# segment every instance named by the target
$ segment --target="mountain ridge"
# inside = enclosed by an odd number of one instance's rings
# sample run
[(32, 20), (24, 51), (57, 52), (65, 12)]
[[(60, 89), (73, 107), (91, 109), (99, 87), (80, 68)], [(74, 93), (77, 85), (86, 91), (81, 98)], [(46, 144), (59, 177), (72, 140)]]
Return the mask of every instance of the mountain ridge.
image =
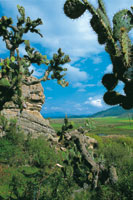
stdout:
[(116, 106), (111, 108), (110, 108), (103, 111), (98, 112), (91, 115), (91, 117), (95, 117), (93, 118), (98, 117), (108, 117), (111, 116), (109, 117), (113, 116), (111, 117), (115, 116), (118, 117), (116, 116), (123, 117), (128, 117), (129, 114), (133, 114), (133, 109), (129, 110), (125, 110), (120, 106)]
[[(110, 116), (114, 117), (113, 116), (119, 117), (117, 116), (122, 117), (128, 117), (128, 116), (130, 113), (133, 117), (133, 109), (129, 110), (124, 110), (122, 107), (118, 106), (113, 107), (115, 106), (112, 107), (107, 109), (99, 112), (93, 113), (95, 114), (89, 114), (91, 115), (87, 114), (78, 115), (72, 114), (74, 115), (70, 114), (67, 114), (67, 117), (70, 118), (89, 118), (104, 117), (112, 117)], [(44, 112), (40, 113), (42, 114), (44, 118), (65, 118), (66, 113), (60, 112), (49, 113), (45, 114)]]

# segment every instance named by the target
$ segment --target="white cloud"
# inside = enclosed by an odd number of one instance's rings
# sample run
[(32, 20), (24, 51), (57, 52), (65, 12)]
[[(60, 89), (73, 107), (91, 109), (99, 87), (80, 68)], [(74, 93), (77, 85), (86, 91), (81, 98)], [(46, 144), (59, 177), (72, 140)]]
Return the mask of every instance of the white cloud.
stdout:
[(75, 82), (82, 81), (86, 81), (91, 78), (89, 76), (85, 71), (80, 71), (80, 69), (75, 67), (70, 66), (72, 65), (67, 64), (63, 67), (67, 68), (66, 75), (66, 79), (71, 82), (74, 83)]
[(80, 82), (77, 82), (72, 85), (74, 89), (75, 88), (80, 88), (77, 90), (81, 92), (86, 91), (85, 88), (90, 87), (94, 87), (98, 85), (96, 84), (84, 84)]
[[(32, 42), (35, 43), (40, 43), (41, 45), (50, 49), (50, 54), (51, 54), (56, 51), (59, 47), (62, 47), (63, 51), (70, 55), (73, 60), (77, 60), (81, 56), (85, 57), (90, 55), (94, 53), (99, 53), (99, 52), (104, 49), (98, 44), (96, 35), (89, 26), (89, 22), (91, 15), (86, 13), (79, 19), (75, 20), (71, 20), (65, 16), (63, 11), (63, 7), (65, 0), (59, 0), (55, 2), (57, 3), (53, 2), (56, 0), (39, 0), (39, 2), (35, 1), (27, 0), (28, 1), (21, 0), (21, 5), (25, 7), (26, 12), (26, 16), (27, 15), (31, 17), (31, 19), (35, 19), (39, 16), (45, 24), (39, 27), (44, 37), (43, 39), (39, 37), (39, 36), (35, 34), (31, 34), (31, 33), (26, 36), (25, 36), (27, 40), (28, 36)], [(5, 16), (7, 12), (8, 13), (15, 19), (16, 19), (16, 15), (18, 15), (16, 6), (19, 2), (17, 0), (13, 0), (12, 4), (10, 0), (6, 0), (6, 1), (0, 3), (3, 5), (3, 11), (5, 11)], [(31, 7), (31, 3), (32, 5), (32, 10)]]
[(103, 106), (102, 103), (101, 99), (97, 99), (95, 100), (91, 100), (90, 104), (97, 107), (102, 107)]
[(96, 107), (100, 108), (103, 107), (103, 101), (101, 97), (89, 97), (87, 101), (86, 101), (83, 103), (87, 105), (88, 104), (93, 106)]
[(35, 68), (32, 64), (29, 68), (30, 73), (33, 69), (34, 73), (33, 71), (32, 75), (38, 78), (39, 77), (43, 76), (44, 75), (44, 71), (41, 69), (36, 69), (36, 66)]
[(109, 64), (104, 72), (105, 73), (111, 73), (112, 71), (113, 65), (111, 64)]

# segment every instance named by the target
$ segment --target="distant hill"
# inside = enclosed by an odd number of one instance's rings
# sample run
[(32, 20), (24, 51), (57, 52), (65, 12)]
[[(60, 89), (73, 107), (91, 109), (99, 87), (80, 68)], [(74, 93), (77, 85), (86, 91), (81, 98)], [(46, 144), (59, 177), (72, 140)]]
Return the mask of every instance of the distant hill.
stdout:
[[(65, 116), (66, 114), (62, 112), (57, 112), (45, 114), (46, 113), (41, 112), (42, 116), (45, 118), (65, 118)], [(89, 116), (87, 115), (75, 115), (67, 114), (67, 117), (70, 118), (86, 118)]]
[[(113, 107), (103, 111), (101, 111), (91, 115), (75, 115), (67, 114), (67, 117), (70, 118), (81, 118), (96, 117), (102, 117), (115, 116), (124, 117), (128, 117), (129, 114), (132, 114), (133, 116), (133, 109), (131, 110), (125, 110), (121, 107), (119, 106), (115, 106), (117, 107)], [(56, 112), (45, 114), (46, 113), (42, 111), (41, 113), (44, 118), (65, 118), (65, 113), (61, 112)]]
[(129, 113), (131, 115), (132, 114), (133, 116), (133, 109), (129, 110), (125, 110), (121, 107), (119, 106), (115, 106), (117, 107), (113, 107), (103, 111), (98, 112), (90, 116), (93, 117), (102, 117), (115, 116), (124, 117), (128, 117)]

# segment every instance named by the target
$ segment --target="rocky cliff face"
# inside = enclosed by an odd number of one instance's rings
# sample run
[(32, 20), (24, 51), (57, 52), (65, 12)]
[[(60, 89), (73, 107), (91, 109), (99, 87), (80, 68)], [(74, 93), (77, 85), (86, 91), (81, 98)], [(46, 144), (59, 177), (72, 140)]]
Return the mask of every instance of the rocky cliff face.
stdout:
[[(13, 102), (8, 102), (6, 103), (2, 112), (7, 118), (17, 118), (18, 123), (24, 131), (26, 134), (31, 133), (33, 137), (37, 137), (42, 134), (45, 135), (50, 138), (51, 137), (56, 136), (56, 134), (54, 130), (50, 127), (49, 122), (48, 120), (44, 119), (40, 113), (42, 106), (45, 101), (44, 91), (42, 86), (41, 83), (36, 83), (38, 84), (27, 86), (28, 85), (23, 85), (22, 88), (22, 92), (24, 99), (23, 104), (24, 108), (21, 114), (19, 110)], [(35, 81), (37, 80), (36, 78), (31, 76), (27, 78), (27, 82)]]

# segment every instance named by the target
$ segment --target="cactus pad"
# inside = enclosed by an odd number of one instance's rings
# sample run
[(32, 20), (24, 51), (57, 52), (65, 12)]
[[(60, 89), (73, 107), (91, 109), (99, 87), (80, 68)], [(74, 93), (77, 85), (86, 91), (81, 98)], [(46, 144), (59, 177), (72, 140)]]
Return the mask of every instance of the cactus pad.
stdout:
[(133, 108), (133, 96), (132, 98), (126, 97), (125, 96), (124, 100), (121, 105), (123, 108), (124, 109), (128, 110)]
[(78, 18), (85, 12), (86, 8), (84, 4), (79, 0), (67, 0), (64, 5), (64, 12), (66, 15), (67, 16), (72, 19), (74, 19)]
[(102, 79), (102, 84), (109, 90), (113, 90), (116, 86), (118, 82), (118, 79), (114, 76), (116, 75), (109, 73), (111, 74), (105, 74)]
[(106, 104), (113, 105), (121, 104), (123, 102), (124, 96), (114, 91), (109, 91), (105, 93), (103, 98)]
[(125, 94), (130, 98), (131, 97), (133, 97), (133, 82), (132, 81), (127, 83), (126, 82), (124, 89)]
[(113, 18), (113, 34), (116, 40), (118, 40), (121, 34), (121, 28), (124, 27), (127, 31), (128, 32), (133, 28), (133, 24), (132, 22), (133, 18), (132, 20), (133, 16), (132, 14), (129, 10), (125, 9), (123, 10), (122, 10), (116, 13)]
[(3, 78), (0, 80), (0, 86), (5, 87), (10, 87), (10, 84), (8, 80), (9, 79)]

